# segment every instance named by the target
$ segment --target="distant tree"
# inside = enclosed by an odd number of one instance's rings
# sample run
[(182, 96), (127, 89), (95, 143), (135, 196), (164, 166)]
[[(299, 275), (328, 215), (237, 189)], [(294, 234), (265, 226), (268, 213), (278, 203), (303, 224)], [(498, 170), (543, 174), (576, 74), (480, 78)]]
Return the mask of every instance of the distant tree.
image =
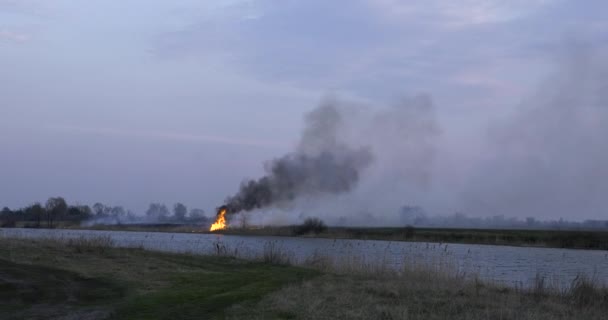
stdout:
[(38, 229), (41, 225), (42, 218), (43, 218), (46, 212), (45, 213), (45, 208), (39, 203), (35, 203), (24, 209), (25, 212), (28, 217), (32, 220), (36, 221), (36, 226)]
[(92, 215), (92, 209), (87, 205), (81, 205), (77, 206), (80, 211), (80, 212), (84, 219), (87, 219), (91, 217)]
[(61, 197), (52, 197), (47, 200), (46, 204), (47, 222), (47, 226), (52, 229), (53, 225), (53, 221), (56, 219), (60, 219), (65, 216), (67, 212), (68, 206), (65, 200)]
[(173, 208), (174, 218), (178, 221), (184, 221), (186, 216), (188, 212), (187, 208), (184, 204), (180, 203), (176, 203)]
[(76, 220), (79, 218), (80, 214), (80, 210), (75, 206), (68, 206), (67, 212), (68, 220)]
[(1, 216), (9, 216), (13, 213), (12, 212), (8, 207), (4, 207), (0, 213)]
[(126, 210), (121, 206), (116, 206), (111, 208), (110, 215), (114, 218), (118, 219), (123, 218), (126, 216)]
[(296, 235), (302, 235), (311, 233), (318, 234), (324, 232), (327, 228), (324, 222), (318, 218), (310, 217), (305, 219), (302, 225), (295, 226), (294, 231)]
[(4, 207), (0, 213), (0, 227), (15, 227), (16, 225), (16, 218), (17, 218), (13, 213), (8, 207)]
[(104, 215), (105, 209), (105, 205), (104, 205), (101, 203), (98, 202), (93, 205), (93, 214), (97, 217), (101, 217)]
[(92, 212), (90, 207), (85, 205), (76, 205), (72, 206), (69, 206), (67, 212), (67, 216), (69, 220), (74, 221), (80, 221), (88, 219), (91, 215)]
[(196, 221), (200, 220), (204, 220), (206, 219), (205, 212), (204, 210), (196, 208), (194, 208), (190, 210), (189, 215), (190, 220)]
[(78, 220), (84, 220), (90, 218), (92, 215), (92, 209), (87, 205), (73, 205), (75, 206), (70, 206), (69, 212), (71, 209), (72, 217), (73, 219)]
[(137, 220), (137, 217), (135, 213), (130, 210), (127, 210), (126, 217), (127, 220), (129, 221), (133, 221)]
[(146, 216), (150, 217), (151, 218), (156, 218), (156, 217), (158, 214), (158, 206), (161, 204), (155, 203), (151, 203), (149, 206), (149, 207), (146, 212)]
[(165, 204), (161, 204), (161, 205), (159, 208), (159, 215), (158, 215), (160, 220), (165, 220), (169, 217), (170, 213), (170, 212), (166, 205)]
[(151, 203), (147, 211), (146, 210), (146, 215), (150, 218), (161, 220), (163, 220), (167, 218), (169, 214), (169, 211), (165, 204), (157, 203)]

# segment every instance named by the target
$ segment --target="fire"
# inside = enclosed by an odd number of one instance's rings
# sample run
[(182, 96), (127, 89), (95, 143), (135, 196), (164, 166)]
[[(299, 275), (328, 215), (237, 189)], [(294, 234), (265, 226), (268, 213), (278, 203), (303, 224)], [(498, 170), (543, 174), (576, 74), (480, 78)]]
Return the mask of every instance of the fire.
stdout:
[(218, 212), (216, 220), (211, 226), (210, 229), (211, 232), (218, 230), (222, 230), (227, 228), (227, 226), (225, 216), (227, 212), (227, 208), (225, 207), (221, 207)]

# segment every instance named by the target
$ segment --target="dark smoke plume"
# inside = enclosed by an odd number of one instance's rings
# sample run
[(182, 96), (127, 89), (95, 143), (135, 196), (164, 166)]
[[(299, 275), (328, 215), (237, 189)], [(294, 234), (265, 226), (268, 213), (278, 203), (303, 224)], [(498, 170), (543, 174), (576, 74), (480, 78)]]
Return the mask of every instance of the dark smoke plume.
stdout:
[(247, 211), (290, 202), (304, 196), (317, 196), (325, 194), (337, 194), (349, 192), (356, 186), (360, 178), (360, 172), (370, 165), (373, 157), (370, 148), (353, 148), (340, 141), (338, 134), (343, 119), (340, 113), (330, 102), (316, 109), (306, 116), (306, 125), (300, 143), (295, 152), (285, 155), (266, 164), (266, 175), (256, 180), (243, 181), (237, 194), (226, 199), (226, 204), (232, 214), (242, 211)]

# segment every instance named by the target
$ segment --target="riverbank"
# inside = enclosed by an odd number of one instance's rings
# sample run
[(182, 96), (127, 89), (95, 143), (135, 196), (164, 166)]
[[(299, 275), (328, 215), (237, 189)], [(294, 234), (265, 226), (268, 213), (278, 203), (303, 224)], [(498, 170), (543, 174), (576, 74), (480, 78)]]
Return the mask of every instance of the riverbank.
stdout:
[[(562, 230), (521, 230), (487, 229), (430, 228), (423, 228), (405, 227), (401, 228), (387, 227), (382, 228), (330, 227), (318, 233), (309, 233), (301, 234), (297, 226), (231, 228), (215, 232), (220, 234), (268, 236), (309, 237), (336, 239), (379, 240), (394, 241), (476, 244), (558, 248), (597, 250), (608, 250), (608, 231)], [(206, 226), (180, 225), (140, 225), (97, 225), (80, 229), (127, 231), (140, 231), (202, 233), (208, 233)]]
[(291, 283), (296, 284), (317, 275), (318, 271), (297, 267), (279, 266), (266, 263), (239, 260), (218, 256), (209, 257), (180, 254), (161, 253), (136, 249), (114, 248), (108, 238), (66, 240), (48, 240), (0, 239), (0, 319), (191, 319), (224, 318), (226, 309), (235, 304), (240, 304), (247, 307), (264, 296)]
[[(441, 228), (416, 228), (412, 227), (396, 228), (359, 228), (331, 227), (319, 233), (309, 233), (302, 236), (311, 237), (336, 238), (353, 239), (421, 242), (479, 244), (560, 248), (608, 250), (608, 232), (596, 231), (537, 230), (471, 229)], [(296, 227), (266, 227), (257, 229), (229, 229), (221, 232), (227, 234), (254, 235), (267, 235), (298, 236)]]
[(302, 266), (289, 266), (289, 261), (275, 248), (270, 248), (256, 261), (244, 261), (225, 256), (201, 256), (152, 252), (139, 249), (115, 248), (109, 238), (58, 240), (30, 240), (1, 238), (0, 246), (0, 319), (141, 319), (197, 319), (204, 318), (227, 319), (511, 319), (603, 319), (608, 312), (608, 290), (595, 287), (594, 283), (582, 278), (576, 281), (571, 288), (552, 292), (540, 278), (535, 288), (528, 290), (505, 288), (466, 278), (448, 270), (409, 269), (398, 272), (351, 262), (336, 264), (328, 257), (312, 257)]

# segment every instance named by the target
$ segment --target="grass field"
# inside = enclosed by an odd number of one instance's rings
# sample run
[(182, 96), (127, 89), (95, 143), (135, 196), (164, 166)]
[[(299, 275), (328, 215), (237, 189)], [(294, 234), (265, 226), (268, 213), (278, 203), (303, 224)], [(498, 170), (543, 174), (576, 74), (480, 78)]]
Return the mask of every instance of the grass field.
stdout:
[(269, 293), (291, 283), (297, 283), (316, 275), (317, 271), (295, 267), (279, 266), (256, 262), (251, 262), (222, 257), (209, 257), (160, 253), (134, 249), (107, 248), (105, 242), (98, 246), (94, 243), (78, 243), (64, 244), (52, 241), (8, 240), (0, 240), (0, 319), (193, 319), (222, 318), (226, 308), (237, 303), (245, 304), (252, 303)]
[(465, 278), (448, 270), (408, 269), (396, 272), (351, 262), (333, 263), (330, 257), (318, 257), (309, 260), (305, 266), (288, 266), (279, 252), (267, 253), (257, 261), (243, 261), (228, 257), (162, 253), (133, 249), (114, 248), (108, 238), (40, 241), (0, 238), (0, 319), (531, 319), (605, 319), (608, 312), (608, 290), (583, 277), (574, 282), (571, 288), (555, 291), (538, 282), (535, 288), (526, 290), (501, 287)]

